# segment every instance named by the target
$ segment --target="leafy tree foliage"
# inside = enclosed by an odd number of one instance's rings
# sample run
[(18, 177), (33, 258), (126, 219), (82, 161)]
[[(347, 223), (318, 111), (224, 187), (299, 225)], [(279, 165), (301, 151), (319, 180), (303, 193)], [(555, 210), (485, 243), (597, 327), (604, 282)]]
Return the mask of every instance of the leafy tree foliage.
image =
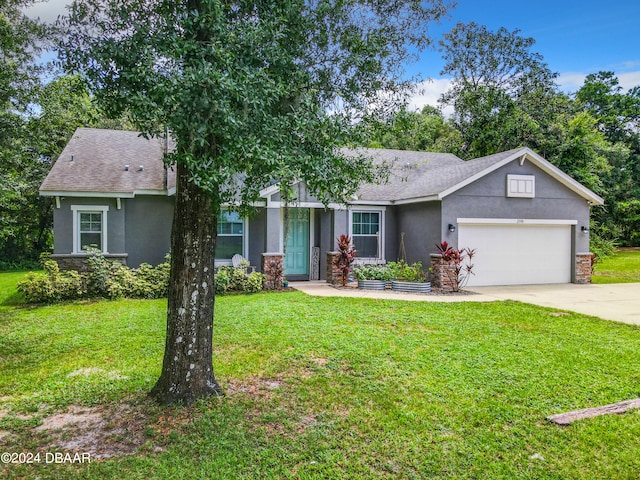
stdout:
[[(77, 76), (62, 76), (31, 90), (30, 112), (18, 116), (19, 127), (13, 131), (3, 152), (3, 167), (0, 173), (4, 180), (0, 203), (3, 221), (0, 230), (0, 259), (9, 264), (36, 260), (41, 252), (48, 250), (52, 247), (53, 206), (51, 197), (40, 197), (38, 191), (51, 166), (67, 143), (76, 128), (84, 126), (100, 127), (107, 123), (93, 102), (84, 82)], [(126, 127), (126, 121), (108, 121), (110, 127)]]
[(531, 51), (535, 39), (519, 36), (519, 30), (509, 31), (502, 27), (496, 32), (490, 31), (484, 26), (472, 22), (457, 24), (439, 44), (446, 64), (440, 74), (453, 76), (453, 85), (441, 98), (441, 103), (452, 105), (455, 110), (453, 121), (463, 138), (463, 157), (468, 158), (479, 157), (526, 144), (534, 143), (549, 118), (549, 108), (559, 108), (562, 103), (556, 91), (555, 79), (558, 75), (551, 72), (540, 54)]
[(152, 0), (145, 2), (79, 0), (74, 3), (67, 25), (68, 36), (61, 50), (68, 68), (85, 74), (102, 105), (113, 115), (128, 110), (135, 126), (148, 136), (161, 134), (160, 126), (167, 126), (176, 140), (176, 150), (166, 160), (177, 168), (177, 189), (172, 240), (172, 261), (165, 355), (162, 374), (152, 393), (163, 403), (191, 402), (200, 397), (221, 393), (212, 369), (212, 325), (214, 301), (213, 262), (216, 237), (216, 218), (221, 205), (228, 201), (250, 206), (265, 185), (279, 181), (289, 199), (288, 185), (295, 180), (304, 180), (312, 192), (323, 201), (335, 201), (353, 192), (361, 181), (375, 180), (370, 160), (347, 158), (336, 148), (360, 138), (359, 128), (367, 119), (396, 106), (409, 84), (401, 79), (401, 67), (411, 56), (411, 46), (420, 49), (428, 44), (427, 26), (448, 11), (445, 1), (278, 0), (257, 1), (231, 0)]
[(606, 211), (601, 215), (601, 227), (605, 234), (625, 245), (640, 245), (640, 85), (624, 93), (614, 72), (600, 72), (587, 76), (584, 84), (576, 94), (576, 101), (594, 117), (598, 127), (608, 141), (628, 150), (627, 155), (622, 155), (611, 161), (613, 168), (610, 174), (603, 179), (607, 203)]
[(22, 259), (25, 256), (31, 256), (47, 244), (46, 224), (41, 229), (38, 211), (32, 212), (32, 186), (37, 182), (41, 173), (41, 165), (33, 161), (27, 138), (26, 116), (30, 113), (31, 104), (40, 86), (39, 75), (42, 69), (36, 64), (35, 59), (50, 33), (47, 28), (25, 17), (21, 9), (31, 3), (19, 0), (7, 0), (0, 5), (0, 98), (0, 260), (4, 263)]
[(425, 106), (421, 112), (414, 112), (403, 109), (392, 115), (382, 123), (374, 127), (369, 146), (375, 148), (387, 148), (405, 150), (428, 151), (458, 154), (462, 154), (462, 139), (460, 134), (450, 122), (446, 121), (440, 111), (430, 106)]

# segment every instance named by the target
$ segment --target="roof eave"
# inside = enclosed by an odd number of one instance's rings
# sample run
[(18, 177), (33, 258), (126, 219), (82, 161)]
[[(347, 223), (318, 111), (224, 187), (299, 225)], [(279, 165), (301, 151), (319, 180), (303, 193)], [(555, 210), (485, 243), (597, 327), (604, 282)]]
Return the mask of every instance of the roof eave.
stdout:
[(167, 196), (171, 195), (171, 192), (166, 190), (144, 189), (138, 189), (131, 192), (107, 192), (85, 191), (55, 190), (39, 190), (39, 196), (49, 196), (54, 197), (58, 196), (63, 197), (85, 197), (108, 198), (133, 198), (138, 195), (163, 196)]

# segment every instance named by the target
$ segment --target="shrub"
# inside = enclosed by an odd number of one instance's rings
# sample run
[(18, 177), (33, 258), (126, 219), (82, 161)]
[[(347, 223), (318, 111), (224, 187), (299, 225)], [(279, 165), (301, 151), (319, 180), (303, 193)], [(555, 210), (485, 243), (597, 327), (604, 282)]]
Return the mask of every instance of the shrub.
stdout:
[(60, 272), (57, 262), (50, 260), (46, 260), (43, 266), (45, 270), (45, 274), (33, 273), (29, 273), (24, 281), (18, 283), (17, 288), (21, 292), (28, 303), (53, 303), (61, 301), (80, 297), (84, 295), (83, 279), (76, 271)]
[(245, 288), (244, 293), (257, 293), (263, 290), (266, 278), (266, 276), (259, 272), (253, 272), (246, 278)]
[(231, 291), (245, 293), (256, 293), (262, 291), (264, 288), (266, 277), (264, 274), (257, 272), (247, 273), (248, 264), (243, 264), (239, 267), (220, 267), (215, 276), (215, 288), (216, 294), (223, 294)]
[(112, 299), (125, 297), (134, 298), (161, 298), (166, 296), (168, 292), (170, 265), (168, 261), (154, 267), (147, 263), (143, 263), (136, 269), (131, 269), (114, 260), (107, 260), (100, 251), (92, 249), (88, 258), (89, 270), (87, 277), (87, 288), (90, 296), (98, 296)]
[(225, 294), (229, 288), (230, 280), (229, 274), (228, 274), (226, 269), (221, 268), (215, 275), (215, 294)]
[(590, 250), (593, 255), (591, 261), (592, 274), (594, 273), (597, 265), (599, 263), (605, 258), (614, 254), (616, 247), (616, 241), (607, 235), (606, 230), (596, 225), (592, 221), (590, 233)]
[(229, 289), (235, 291), (241, 292), (245, 291), (247, 279), (247, 271), (246, 267), (240, 266), (242, 267), (228, 267), (229, 278), (230, 280), (229, 285)]
[(11, 261), (4, 260), (0, 260), (0, 271), (11, 271), (24, 270), (37, 269), (41, 267), (41, 263), (35, 260), (23, 259), (19, 260), (15, 260)]
[(110, 267), (109, 273), (106, 282), (106, 287), (101, 296), (111, 299), (114, 299), (128, 297), (139, 297), (137, 293), (139, 290), (135, 272), (127, 267), (115, 261)]
[[(110, 277), (115, 276), (118, 269), (123, 266), (119, 262), (107, 260), (99, 250), (91, 247), (87, 249), (88, 255), (87, 261), (89, 268), (87, 275), (87, 290), (90, 297), (100, 296), (110, 298), (109, 291)], [(110, 290), (117, 290), (117, 288), (113, 288)]]
[(139, 268), (134, 270), (134, 279), (132, 296), (151, 299), (166, 297), (168, 293), (170, 266), (168, 262), (159, 264), (156, 268), (147, 263), (142, 263)]
[[(131, 298), (145, 298), (149, 299), (167, 297), (170, 273), (170, 256), (166, 257), (167, 261), (155, 267), (145, 262), (135, 269), (129, 268), (116, 261), (105, 259), (101, 252), (95, 249), (90, 251), (88, 259), (89, 271), (82, 275), (75, 271), (60, 272), (57, 262), (50, 260), (44, 260), (45, 274), (30, 273), (25, 280), (18, 284), (18, 288), (28, 303), (52, 303), (63, 300), (79, 298), (83, 296), (108, 298), (113, 299), (126, 297)], [(229, 267), (221, 267), (215, 275), (215, 294), (223, 294), (231, 290), (247, 293), (255, 293), (263, 290), (266, 276), (258, 272), (247, 274), (248, 262), (237, 268)]]

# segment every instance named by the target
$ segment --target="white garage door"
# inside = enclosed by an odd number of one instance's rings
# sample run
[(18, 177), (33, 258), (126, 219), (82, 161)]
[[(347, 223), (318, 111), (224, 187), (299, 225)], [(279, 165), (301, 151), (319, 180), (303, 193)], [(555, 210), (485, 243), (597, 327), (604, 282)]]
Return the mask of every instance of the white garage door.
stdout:
[(476, 254), (473, 260), (475, 275), (471, 275), (468, 286), (571, 283), (572, 265), (571, 224), (503, 223), (462, 223), (459, 219), (459, 229), (458, 242), (459, 247), (476, 248)]

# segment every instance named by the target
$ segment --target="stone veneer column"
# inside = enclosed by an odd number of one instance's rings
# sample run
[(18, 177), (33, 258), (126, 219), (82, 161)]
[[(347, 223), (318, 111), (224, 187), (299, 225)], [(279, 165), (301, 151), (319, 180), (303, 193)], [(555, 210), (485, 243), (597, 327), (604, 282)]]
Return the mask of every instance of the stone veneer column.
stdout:
[(588, 252), (584, 253), (577, 253), (576, 256), (575, 283), (578, 284), (587, 284), (591, 283), (592, 269), (592, 263), (594, 255), (595, 254)]
[(454, 289), (452, 285), (450, 276), (447, 274), (447, 270), (455, 269), (453, 265), (449, 265), (442, 260), (442, 255), (438, 254), (431, 254), (431, 267), (430, 280), (432, 288), (444, 291), (453, 291)]
[(332, 285), (342, 285), (342, 272), (337, 265), (337, 261), (341, 253), (335, 251), (327, 252), (327, 276), (326, 281)]
[(270, 290), (274, 290), (283, 288), (282, 282), (284, 278), (284, 257), (282, 253), (263, 253), (261, 260), (261, 269), (266, 278), (265, 281), (265, 289)]

